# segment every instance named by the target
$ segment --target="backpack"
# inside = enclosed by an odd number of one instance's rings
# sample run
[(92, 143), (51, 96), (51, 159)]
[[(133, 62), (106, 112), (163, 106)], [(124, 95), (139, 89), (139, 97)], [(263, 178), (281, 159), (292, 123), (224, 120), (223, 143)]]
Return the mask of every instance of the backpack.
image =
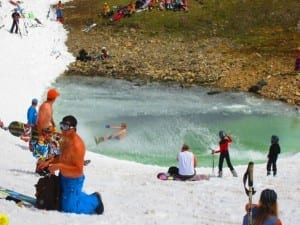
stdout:
[(36, 190), (36, 201), (37, 207), (38, 209), (55, 210), (59, 210), (61, 209), (61, 205), (60, 200), (61, 202), (61, 197), (59, 177), (53, 174), (49, 174), (45, 176), (40, 178), (35, 186)]

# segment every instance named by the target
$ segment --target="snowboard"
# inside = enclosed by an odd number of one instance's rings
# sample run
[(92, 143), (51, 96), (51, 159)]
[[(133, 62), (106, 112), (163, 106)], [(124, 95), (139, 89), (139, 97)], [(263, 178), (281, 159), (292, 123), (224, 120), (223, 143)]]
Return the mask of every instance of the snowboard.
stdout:
[(25, 195), (15, 191), (8, 189), (5, 188), (0, 186), (0, 194), (1, 198), (5, 198), (6, 200), (10, 200), (15, 202), (18, 206), (32, 208), (36, 208), (36, 199), (30, 196)]
[(176, 176), (168, 174), (170, 173), (161, 172), (157, 174), (157, 178), (161, 180), (167, 180), (184, 181), (196, 181), (205, 180), (209, 180), (209, 176), (204, 174), (196, 174), (196, 175), (192, 177), (187, 179), (183, 179), (183, 178)]
[(37, 129), (36, 127), (32, 127), (26, 126), (26, 124), (22, 122), (18, 121), (14, 121), (9, 124), (8, 129), (9, 131), (13, 136), (20, 137), (25, 134), (26, 135), (31, 136), (31, 138), (37, 140), (39, 136), (38, 133)]

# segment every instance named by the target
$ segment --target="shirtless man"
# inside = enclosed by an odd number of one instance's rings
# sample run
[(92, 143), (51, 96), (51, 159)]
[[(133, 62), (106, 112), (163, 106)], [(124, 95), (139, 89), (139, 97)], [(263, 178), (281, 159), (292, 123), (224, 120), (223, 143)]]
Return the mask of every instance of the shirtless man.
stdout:
[(119, 140), (125, 137), (127, 133), (127, 124), (123, 122), (120, 126), (115, 126), (107, 125), (104, 127), (109, 128), (110, 128), (118, 130), (117, 132), (111, 135), (107, 135), (102, 137), (95, 137), (95, 141), (97, 145), (98, 144), (101, 142), (112, 139), (116, 139)]
[(77, 121), (74, 116), (69, 115), (69, 116), (64, 117), (60, 123), (60, 127), (62, 132), (62, 140), (60, 146), (60, 155), (47, 161), (43, 162), (39, 165), (41, 169), (48, 167), (48, 170), (52, 173), (58, 170), (60, 171), (61, 195), (61, 201), (62, 211), (81, 214), (103, 214), (104, 208), (100, 194), (97, 192), (89, 195), (83, 192), (82, 191), (83, 184), (85, 177), (83, 172), (84, 158), (86, 150), (84, 142), (76, 132)]
[(59, 93), (56, 89), (49, 89), (47, 95), (47, 100), (40, 106), (38, 116), (37, 123), (37, 127), (39, 135), (43, 135), (43, 132), (46, 131), (53, 131), (55, 128), (55, 123), (53, 117), (53, 105), (56, 99), (60, 94)]

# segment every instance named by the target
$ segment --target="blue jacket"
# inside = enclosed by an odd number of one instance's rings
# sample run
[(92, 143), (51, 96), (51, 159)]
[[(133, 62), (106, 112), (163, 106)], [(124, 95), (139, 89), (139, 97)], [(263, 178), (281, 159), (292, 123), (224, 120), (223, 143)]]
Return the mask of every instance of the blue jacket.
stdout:
[[(261, 224), (264, 225), (282, 225), (280, 220), (276, 217), (274, 216), (270, 216)], [(252, 215), (253, 221), (255, 221), (255, 217), (257, 216), (258, 211), (258, 207), (254, 206), (252, 209)], [(241, 225), (248, 225), (248, 214), (246, 214), (243, 219), (243, 224)]]
[(35, 126), (37, 122), (37, 116), (38, 114), (35, 106), (30, 106), (27, 112), (27, 124), (29, 124), (31, 126)]

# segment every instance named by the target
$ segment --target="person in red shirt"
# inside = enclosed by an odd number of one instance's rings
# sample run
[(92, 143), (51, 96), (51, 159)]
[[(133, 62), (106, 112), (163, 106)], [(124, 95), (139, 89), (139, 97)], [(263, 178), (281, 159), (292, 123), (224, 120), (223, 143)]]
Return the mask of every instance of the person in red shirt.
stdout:
[(212, 150), (212, 154), (219, 153), (220, 153), (219, 159), (219, 163), (218, 168), (219, 166), (219, 172), (218, 177), (222, 177), (223, 173), (222, 175), (223, 162), (225, 158), (226, 160), (227, 164), (231, 171), (231, 172), (234, 177), (237, 177), (237, 174), (232, 165), (230, 160), (229, 149), (229, 144), (232, 142), (232, 138), (227, 134), (223, 131), (220, 131), (219, 134), (220, 139), (219, 146), (219, 150)]

